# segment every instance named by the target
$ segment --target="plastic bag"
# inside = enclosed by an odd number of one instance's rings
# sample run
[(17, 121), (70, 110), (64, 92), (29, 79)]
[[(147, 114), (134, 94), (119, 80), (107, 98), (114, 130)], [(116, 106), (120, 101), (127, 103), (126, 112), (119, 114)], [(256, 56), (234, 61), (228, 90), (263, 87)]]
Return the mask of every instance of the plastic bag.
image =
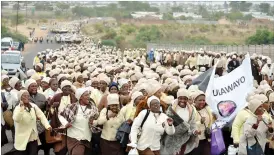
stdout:
[(129, 155), (139, 155), (139, 154), (136, 148), (134, 148), (130, 150), (128, 154)]
[(221, 128), (216, 127), (216, 128), (212, 130), (211, 139), (211, 155), (220, 155), (221, 153), (225, 152), (226, 149), (224, 141), (222, 132)]
[(231, 144), (228, 148), (228, 155), (236, 155), (238, 152), (238, 148), (236, 148), (232, 145)]

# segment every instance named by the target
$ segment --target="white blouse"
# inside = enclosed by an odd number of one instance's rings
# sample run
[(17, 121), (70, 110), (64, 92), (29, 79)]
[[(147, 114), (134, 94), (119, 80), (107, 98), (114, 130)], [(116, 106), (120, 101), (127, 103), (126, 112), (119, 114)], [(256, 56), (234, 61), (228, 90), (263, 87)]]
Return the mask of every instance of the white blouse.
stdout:
[(166, 114), (162, 113), (159, 115), (150, 112), (142, 128), (140, 139), (137, 142), (137, 137), (139, 130), (139, 128), (148, 110), (144, 110), (139, 113), (139, 114), (134, 120), (131, 130), (130, 137), (131, 141), (133, 144), (137, 144), (137, 149), (142, 150), (146, 150), (144, 149), (149, 148), (153, 151), (161, 150), (160, 149), (160, 141), (161, 137), (165, 131), (168, 135), (171, 135), (175, 133), (175, 129), (173, 125), (171, 126), (168, 125), (167, 120), (168, 116)]
[(187, 105), (185, 108), (183, 108), (178, 105), (178, 107), (177, 105), (175, 110), (178, 115), (186, 122), (188, 122), (190, 118), (189, 117), (190, 113), (189, 115), (189, 110)]
[(55, 90), (54, 92), (51, 88), (47, 88), (49, 89), (45, 90), (45, 92), (43, 93), (47, 100), (50, 96), (52, 99), (53, 96), (59, 93), (62, 93), (62, 91), (59, 87), (56, 92)]
[(79, 106), (78, 109), (78, 111), (75, 117), (75, 121), (72, 123), (72, 127), (68, 128), (67, 132), (67, 136), (74, 138), (80, 141), (81, 140), (86, 140), (91, 141), (91, 137), (92, 135), (91, 131), (89, 127), (89, 118), (87, 118), (84, 114), (89, 112), (87, 111), (91, 109), (86, 109), (86, 106), (81, 106), (80, 104), (76, 105)]

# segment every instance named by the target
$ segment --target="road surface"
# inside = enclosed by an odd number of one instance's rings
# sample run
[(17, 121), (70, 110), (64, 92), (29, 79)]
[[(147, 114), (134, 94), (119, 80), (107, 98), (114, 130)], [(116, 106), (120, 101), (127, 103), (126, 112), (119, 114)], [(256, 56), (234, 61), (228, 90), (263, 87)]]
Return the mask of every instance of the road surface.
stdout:
[(33, 68), (33, 60), (35, 56), (36, 56), (38, 52), (45, 51), (47, 49), (56, 49), (60, 47), (61, 45), (62, 44), (58, 44), (54, 42), (55, 43), (46, 43), (46, 41), (42, 42), (44, 43), (30, 43), (32, 44), (27, 51), (25, 51), (22, 53), (24, 58), (24, 60), (26, 63), (26, 67), (29, 68)]
[[(30, 46), (27, 51), (25, 51), (22, 53), (24, 58), (24, 60), (26, 63), (26, 67), (29, 68), (33, 68), (32, 63), (33, 65), (33, 59), (37, 54), (37, 53), (45, 50), (49, 48), (52, 49), (56, 49), (60, 47), (61, 45), (62, 44), (52, 43), (46, 43), (46, 41), (42, 42), (44, 43), (31, 43), (34, 44)], [(2, 155), (7, 152), (13, 148), (13, 143), (12, 139), (11, 132), (9, 129), (8, 131), (6, 131), (9, 141), (9, 143), (2, 147), (1, 148), (1, 153)], [(44, 153), (44, 152), (40, 150), (39, 153), (39, 155), (43, 155)], [(54, 155), (52, 148), (51, 150), (51, 155)]]

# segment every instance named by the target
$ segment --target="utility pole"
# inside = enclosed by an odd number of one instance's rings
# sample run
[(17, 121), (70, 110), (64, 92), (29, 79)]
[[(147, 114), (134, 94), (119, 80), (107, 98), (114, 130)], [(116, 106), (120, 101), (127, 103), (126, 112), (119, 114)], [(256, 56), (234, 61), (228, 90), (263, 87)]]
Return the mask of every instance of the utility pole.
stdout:
[(18, 20), (18, 16), (19, 6), (19, 2), (18, 0), (17, 7), (17, 12), (16, 25), (16, 33), (17, 31)]
[(26, 26), (27, 24), (27, 4), (28, 2), (26, 0), (25, 4), (26, 8), (25, 6), (26, 12), (26, 18), (25, 16), (26, 20), (25, 18), (26, 22)]

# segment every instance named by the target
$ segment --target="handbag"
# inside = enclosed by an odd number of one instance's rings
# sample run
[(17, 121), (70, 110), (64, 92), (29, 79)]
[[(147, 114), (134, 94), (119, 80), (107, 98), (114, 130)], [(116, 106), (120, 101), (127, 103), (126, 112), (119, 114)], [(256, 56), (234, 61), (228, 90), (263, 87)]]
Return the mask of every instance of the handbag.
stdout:
[(264, 153), (261, 146), (260, 145), (258, 141), (256, 136), (254, 136), (254, 137), (256, 141), (256, 143), (254, 145), (250, 146), (248, 145), (248, 141), (246, 137), (246, 139), (247, 147), (246, 145), (247, 155), (264, 155)]
[(53, 143), (60, 142), (62, 141), (62, 135), (61, 134), (56, 132), (57, 131), (51, 130), (53, 131), (45, 130), (45, 135), (46, 143), (51, 143), (49, 144)]
[(211, 147), (211, 155), (219, 155), (224, 152), (225, 152), (226, 149), (224, 141), (222, 132), (221, 128), (219, 128), (216, 124), (216, 128), (211, 131), (211, 143), (210, 141)]
[[(62, 137), (61, 133), (59, 133), (53, 129), (52, 131), (46, 130), (45, 131), (45, 138), (47, 143), (54, 143), (62, 141)], [(54, 128), (58, 128), (60, 126), (60, 122), (58, 118), (57, 111), (58, 110), (54, 109), (53, 114), (50, 120), (50, 125)]]
[(45, 127), (44, 126), (41, 122), (40, 118), (38, 118), (36, 113), (36, 109), (34, 106), (34, 109), (36, 117), (36, 122), (38, 134), (40, 134), (44, 132), (45, 131)]
[(12, 119), (13, 114), (11, 110), (7, 110), (8, 106), (8, 103), (4, 94), (4, 92), (1, 92), (2, 102), (3, 106), (4, 104), (3, 112), (3, 116), (4, 120), (7, 125), (7, 128), (10, 129), (14, 126), (14, 122), (13, 117)]
[[(208, 128), (204, 122), (203, 124), (205, 127), (204, 136), (205, 134), (206, 139), (210, 139), (211, 137), (211, 129), (209, 127)], [(201, 114), (198, 112), (198, 113), (202, 119), (202, 117)]]

